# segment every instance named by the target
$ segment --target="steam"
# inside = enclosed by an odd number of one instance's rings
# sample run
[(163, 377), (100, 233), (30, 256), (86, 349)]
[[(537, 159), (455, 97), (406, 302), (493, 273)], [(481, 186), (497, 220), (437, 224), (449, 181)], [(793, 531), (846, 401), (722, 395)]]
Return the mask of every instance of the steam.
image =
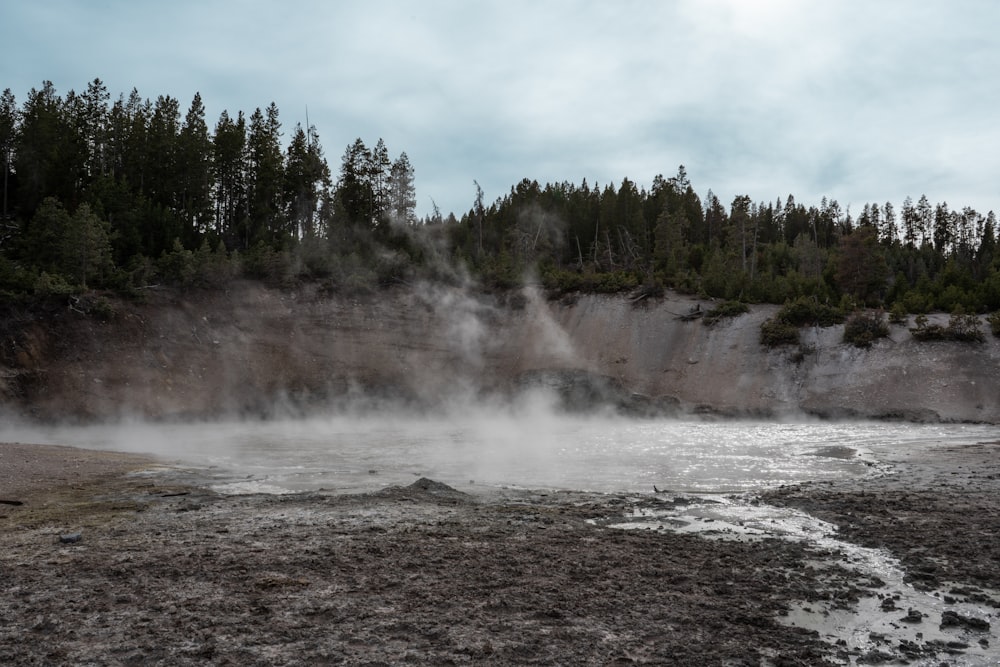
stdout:
[[(565, 454), (567, 433), (584, 434), (593, 424), (610, 424), (607, 416), (566, 415), (558, 385), (518, 382), (526, 372), (586, 368), (586, 364), (529, 275), (522, 290), (499, 296), (482, 292), (462, 267), (448, 263), (442, 239), (420, 234), (443, 282), (421, 282), (366, 301), (316, 295), (314, 286), (281, 293), (250, 287), (233, 301), (231, 317), (200, 312), (198, 302), (165, 305), (157, 323), (143, 322), (150, 339), (140, 355), (124, 359), (100, 358), (106, 375), (132, 384), (126, 399), (136, 402), (111, 416), (116, 394), (104, 392), (90, 403), (94, 413), (109, 417), (102, 424), (48, 425), (10, 418), (0, 421), (0, 441), (47, 443), (154, 455), (166, 461), (231, 473), (261, 484), (278, 476), (281, 488), (295, 488), (287, 459), (303, 454), (308, 479), (333, 478), (339, 490), (356, 490), (408, 482), (416, 473), (456, 483), (515, 484), (557, 478)], [(533, 209), (518, 219), (525, 254), (562, 243), (562, 221)], [(184, 414), (188, 391), (204, 397), (204, 420)], [(262, 397), (260, 404), (246, 406), (226, 392), (234, 387)], [(265, 316), (283, 319), (279, 339), (271, 328), (255, 329)], [(96, 371), (79, 384), (84, 391), (112, 386), (99, 380)], [(333, 334), (316, 337), (324, 322), (332, 322)], [(353, 332), (339, 337), (336, 327), (344, 323)], [(387, 322), (413, 330), (389, 330)], [(321, 377), (331, 367), (338, 377)]]
[[(706, 422), (675, 420), (627, 420), (619, 417), (566, 415), (556, 410), (545, 392), (531, 392), (501, 406), (478, 402), (444, 416), (408, 414), (364, 415), (335, 414), (299, 419), (162, 424), (135, 422), (67, 428), (5, 422), (0, 428), (0, 442), (46, 443), (159, 455), (164, 461), (197, 470), (206, 483), (225, 493), (314, 491), (321, 489), (335, 493), (371, 491), (393, 485), (407, 486), (420, 477), (429, 477), (470, 493), (503, 486), (649, 493), (653, 486), (678, 492), (745, 492), (773, 485), (868, 474), (873, 453), (976, 442), (990, 437), (990, 427), (965, 425), (960, 428), (898, 423), (818, 423)], [(858, 456), (843, 458), (823, 454), (832, 448), (855, 450)]]
[(430, 307), (437, 320), (442, 323), (443, 341), (447, 348), (453, 351), (470, 370), (478, 371), (483, 367), (484, 356), (488, 343), (488, 327), (485, 320), (499, 321), (500, 315), (495, 309), (480, 299), (474, 298), (467, 289), (456, 289), (425, 284), (418, 287), (417, 296), (425, 305)]
[(521, 289), (526, 301), (526, 317), (530, 325), (533, 335), (529, 337), (536, 349), (539, 359), (547, 360), (557, 367), (588, 368), (589, 364), (581, 358), (569, 333), (557, 323), (543, 296), (537, 288), (529, 284)]

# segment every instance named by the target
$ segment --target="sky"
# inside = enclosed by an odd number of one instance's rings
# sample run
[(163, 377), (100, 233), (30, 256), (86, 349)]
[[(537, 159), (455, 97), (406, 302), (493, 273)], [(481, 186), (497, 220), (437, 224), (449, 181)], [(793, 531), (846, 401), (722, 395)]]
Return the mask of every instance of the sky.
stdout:
[(523, 180), (619, 185), (625, 177), (648, 189), (656, 175), (673, 176), (682, 163), (699, 196), (711, 189), (726, 206), (739, 194), (762, 203), (793, 195), (798, 203), (817, 206), (824, 195), (857, 213), (868, 202), (901, 204), (906, 196), (1000, 213), (1000, 4), (992, 0), (601, 0), (408, 0), (173, 0), (169, 3), (135, 0), (0, 0), (0, 89), (10, 88), (19, 103), (48, 79), (62, 95), (100, 77), (114, 99), (136, 88), (144, 98), (177, 97), (184, 115), (196, 92), (202, 95), (211, 129), (223, 111), (250, 113), (275, 102), (287, 141), (297, 123), (314, 125), (335, 178), (346, 147), (360, 137), (370, 148), (382, 137), (393, 159), (405, 150), (414, 168), (419, 212), (466, 213), (474, 203), (477, 181), (489, 203)]

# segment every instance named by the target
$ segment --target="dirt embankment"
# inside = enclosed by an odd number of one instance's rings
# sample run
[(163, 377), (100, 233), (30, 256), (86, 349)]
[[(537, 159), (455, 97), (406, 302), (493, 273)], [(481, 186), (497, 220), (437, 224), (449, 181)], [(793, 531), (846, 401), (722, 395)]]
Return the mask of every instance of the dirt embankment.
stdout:
[(740, 317), (709, 326), (680, 316), (712, 304), (674, 295), (635, 303), (624, 298), (588, 295), (551, 302), (530, 290), (497, 297), (442, 287), (402, 288), (363, 298), (319, 294), (312, 286), (285, 292), (241, 282), (223, 292), (148, 290), (141, 301), (86, 299), (27, 312), (7, 309), (0, 325), (0, 407), (43, 419), (71, 416), (98, 418), (132, 415), (176, 417), (322, 408), (332, 404), (388, 398), (424, 406), (472, 393), (504, 393), (532, 382), (550, 386), (578, 405), (603, 399), (635, 411), (678, 410), (764, 416), (804, 413), (850, 417), (884, 417), (919, 420), (1000, 422), (1000, 341), (990, 335), (983, 344), (917, 343), (903, 326), (893, 326), (891, 336), (865, 351), (841, 343), (842, 327), (804, 330), (802, 347), (768, 350), (759, 345), (759, 325), (777, 309), (763, 305)]

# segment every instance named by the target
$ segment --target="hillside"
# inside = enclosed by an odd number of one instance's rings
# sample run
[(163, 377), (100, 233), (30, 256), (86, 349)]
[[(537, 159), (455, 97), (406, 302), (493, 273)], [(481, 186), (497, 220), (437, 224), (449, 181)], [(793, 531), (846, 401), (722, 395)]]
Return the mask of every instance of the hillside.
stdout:
[(390, 400), (419, 408), (465, 398), (506, 395), (537, 383), (555, 389), (575, 408), (606, 400), (629, 412), (705, 413), (732, 416), (786, 416), (865, 417), (936, 421), (1000, 422), (1000, 340), (988, 335), (985, 344), (916, 342), (904, 326), (892, 326), (891, 336), (866, 351), (841, 343), (842, 326), (804, 330), (802, 347), (768, 350), (759, 344), (759, 325), (778, 308), (759, 305), (743, 316), (709, 325), (680, 317), (695, 308), (710, 309), (711, 303), (675, 295), (633, 303), (624, 297), (581, 295), (550, 302), (532, 290), (497, 297), (444, 287), (400, 288), (365, 298), (323, 294), (314, 287), (280, 291), (241, 281), (223, 292), (148, 289), (140, 302), (94, 297), (27, 310), (8, 310), (0, 322), (0, 402), (5, 410), (39, 419), (143, 417), (164, 418), (210, 418), (231, 414), (269, 415)]

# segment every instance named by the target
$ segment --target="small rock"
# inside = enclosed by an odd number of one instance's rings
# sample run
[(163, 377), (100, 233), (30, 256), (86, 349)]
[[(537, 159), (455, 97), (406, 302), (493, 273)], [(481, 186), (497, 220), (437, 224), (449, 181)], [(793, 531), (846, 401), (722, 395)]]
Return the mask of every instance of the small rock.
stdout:
[(82, 537), (81, 533), (70, 533), (66, 534), (61, 534), (59, 537), (59, 542), (63, 544), (70, 544), (77, 543), (81, 541)]
[(921, 623), (923, 618), (922, 613), (915, 609), (908, 609), (908, 614), (900, 619), (902, 622), (911, 623)]

